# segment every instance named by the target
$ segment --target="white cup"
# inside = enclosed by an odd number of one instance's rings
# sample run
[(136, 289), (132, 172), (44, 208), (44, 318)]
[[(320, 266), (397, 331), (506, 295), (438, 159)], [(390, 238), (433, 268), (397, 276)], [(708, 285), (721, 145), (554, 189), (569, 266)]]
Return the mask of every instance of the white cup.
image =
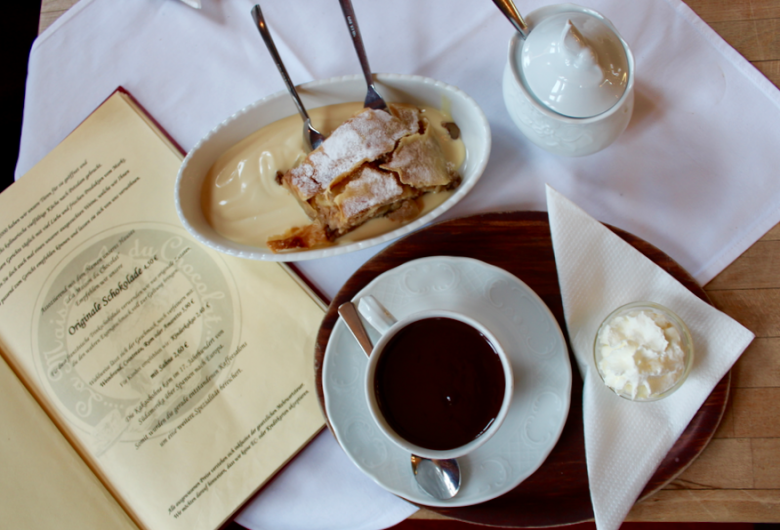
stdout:
[[(514, 391), (514, 382), (511, 364), (502, 346), (492, 333), (481, 323), (463, 314), (445, 310), (428, 310), (417, 312), (399, 320), (395, 319), (376, 299), (369, 295), (358, 300), (358, 311), (382, 335), (373, 348), (365, 374), (365, 385), (369, 410), (378, 427), (399, 447), (414, 455), (432, 459), (447, 459), (460, 457), (478, 448), (490, 439), (500, 427), (507, 414)], [(469, 326), (467, 333), (470, 337), (473, 330), (479, 333), (493, 351), (486, 348), (477, 356), (478, 360), (472, 365), (463, 360), (466, 353), (452, 351), (452, 355), (460, 355), (459, 359), (453, 357), (453, 363), (436, 363), (441, 369), (422, 372), (411, 362), (407, 372), (410, 379), (422, 376), (426, 378), (447, 377), (447, 385), (451, 380), (446, 375), (447, 371), (460, 369), (457, 374), (465, 374), (465, 387), (494, 395), (493, 404), (500, 398), (500, 406), (494, 416), (490, 413), (485, 416), (490, 418), (483, 429), (472, 438), (454, 447), (438, 448), (424, 447), (400, 435), (391, 425), (383, 411), (377, 389), (377, 369), (384, 370), (380, 364), (385, 355), (405, 355), (388, 347), (401, 331), (409, 329), (410, 325), (427, 319), (451, 319)], [(494, 360), (483, 357), (492, 353), (496, 355), (500, 365), (500, 374), (497, 379), (503, 378), (504, 388), (502, 394), (489, 386), (486, 381), (478, 380), (474, 375), (480, 360), (484, 359), (488, 365), (495, 367)], [(434, 417), (416, 402), (402, 416), (415, 415), (414, 421), (419, 420), (427, 426), (432, 426), (441, 416)], [(440, 398), (449, 400), (452, 392), (453, 403), (470, 395), (467, 389), (450, 388), (445, 392), (443, 387)], [(393, 384), (406, 385), (411, 400), (415, 399), (417, 387), (411, 387), (409, 382), (396, 379)], [(454, 434), (441, 431), (439, 438), (448, 442), (450, 434), (455, 438), (462, 438), (463, 433)], [(424, 356), (437, 348), (424, 346), (417, 352)], [(462, 410), (456, 405), (446, 411), (454, 411), (451, 421), (455, 419)], [(485, 396), (476, 396), (473, 403), (478, 399)], [(472, 407), (473, 412), (482, 408)], [(447, 323), (458, 328), (457, 324)]]

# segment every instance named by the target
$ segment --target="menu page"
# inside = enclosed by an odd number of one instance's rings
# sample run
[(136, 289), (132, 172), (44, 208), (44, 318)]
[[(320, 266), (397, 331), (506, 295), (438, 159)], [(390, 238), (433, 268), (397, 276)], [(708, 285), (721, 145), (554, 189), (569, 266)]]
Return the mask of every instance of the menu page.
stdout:
[(59, 530), (109, 529), (116, 530), (138, 530), (138, 528), (54, 425), (33, 397), (16, 377), (0, 355), (0, 387), (2, 394), (0, 401), (0, 423), (3, 427), (3, 434), (0, 438), (0, 467), (2, 474), (0, 481), (0, 518), (6, 528), (26, 529), (33, 528), (55, 528)]
[(180, 224), (173, 203), (173, 186), (182, 157), (124, 93), (118, 90), (34, 169), (0, 196), (0, 346), (13, 367), (92, 468), (140, 526), (150, 528), (215, 529), (325, 425), (316, 397), (313, 364), (314, 340), (324, 311), (280, 264), (243, 260), (214, 252), (196, 242)]

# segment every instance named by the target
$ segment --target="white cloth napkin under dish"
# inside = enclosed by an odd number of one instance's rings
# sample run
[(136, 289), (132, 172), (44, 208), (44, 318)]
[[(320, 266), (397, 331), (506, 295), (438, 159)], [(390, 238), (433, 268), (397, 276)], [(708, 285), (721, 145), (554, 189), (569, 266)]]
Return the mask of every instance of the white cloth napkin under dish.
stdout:
[[(665, 251), (704, 285), (780, 220), (780, 133), (780, 91), (679, 0), (589, 0), (583, 4), (607, 15), (630, 45), (636, 60), (636, 102), (633, 117), (625, 133), (609, 149), (581, 159), (553, 156), (527, 142), (507, 114), (500, 89), (512, 27), (491, 1), (449, 0), (352, 1), (373, 71), (424, 75), (458, 86), (480, 103), (494, 132), (490, 161), (481, 181), (447, 217), (501, 210), (545, 210), (544, 182), (548, 182), (606, 222), (631, 232)], [(185, 149), (189, 149), (217, 123), (244, 106), (285, 87), (250, 17), (251, 7), (258, 1), (294, 83), (360, 73), (359, 64), (337, 1), (279, 0), (204, 0), (197, 11), (180, 2), (153, 0), (82, 0), (35, 41), (30, 60), (18, 177), (50, 151), (119, 85), (125, 86)], [(355, 255), (302, 264), (303, 271), (328, 294), (334, 294), (357, 268), (377, 251), (376, 247)], [(544, 0), (526, 0), (520, 8), (526, 13), (551, 2)]]
[[(657, 467), (715, 386), (731, 367), (755, 336), (730, 317), (703, 301), (634, 248), (553, 189), (547, 186), (547, 202), (555, 256), (568, 334), (584, 381), (583, 398), (584, 435), (589, 483), (597, 528), (601, 530), (617, 530)], [(689, 326), (694, 344), (694, 365), (688, 378), (674, 394), (655, 402), (632, 402), (618, 396), (604, 385), (598, 374), (593, 357), (593, 344), (600, 323), (616, 308), (633, 301), (653, 301), (671, 309)]]
[[(572, 159), (553, 156), (528, 143), (507, 116), (501, 93), (501, 77), (513, 28), (490, 1), (452, 0), (352, 0), (373, 71), (425, 75), (457, 86), (472, 96), (484, 110), (494, 134), (490, 160), (483, 177), (465, 199), (446, 214), (447, 218), (491, 211), (544, 210), (546, 181), (602, 220), (631, 232), (667, 252), (703, 285), (780, 220), (780, 148), (780, 92), (679, 0), (589, 0), (584, 3), (609, 17), (633, 49), (637, 71), (635, 112), (627, 131), (609, 149), (585, 158)], [(48, 153), (119, 85), (126, 87), (182, 147), (188, 149), (225, 117), (252, 102), (285, 87), (251, 19), (250, 9), (259, 1), (290, 75), (296, 83), (361, 72), (341, 10), (334, 0), (202, 0), (200, 10), (169, 0), (80, 0), (37, 39), (31, 51), (17, 179)], [(327, 431), (321, 446), (305, 451), (242, 514), (241, 522), (250, 528), (377, 529), (392, 525), (416, 509), (373, 484), (331, 470), (351, 464)], [(377, 252), (379, 247), (301, 264), (301, 271), (332, 297), (356, 269)], [(543, 0), (527, 0), (520, 6), (524, 14), (551, 2)]]

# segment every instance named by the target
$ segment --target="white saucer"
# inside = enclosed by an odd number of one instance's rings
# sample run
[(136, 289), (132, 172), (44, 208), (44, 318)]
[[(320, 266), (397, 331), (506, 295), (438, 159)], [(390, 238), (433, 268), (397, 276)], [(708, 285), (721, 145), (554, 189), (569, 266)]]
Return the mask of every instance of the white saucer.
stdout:
[[(359, 468), (381, 486), (395, 494), (417, 504), (446, 507), (473, 505), (493, 499), (511, 490), (533, 473), (546, 459), (562, 432), (569, 410), (572, 376), (566, 343), (556, 320), (545, 304), (526, 284), (504, 270), (475, 259), (438, 256), (414, 260), (380, 275), (355, 296), (354, 301), (367, 294), (373, 294), (396, 318), (425, 309), (442, 308), (464, 313), (482, 322), (504, 346), (511, 360), (515, 379), (515, 394), (508, 414), (499, 431), (483, 446), (459, 460), (462, 479), (461, 489), (455, 498), (443, 501), (430, 497), (418, 487), (411, 471), (410, 455), (393, 444), (379, 429), (370, 416), (362, 380), (368, 359), (340, 318), (336, 323), (325, 351), (323, 370), (323, 386), (326, 411), (337, 440), (350, 458)], [(366, 324), (373, 341), (377, 341), (378, 333)]]

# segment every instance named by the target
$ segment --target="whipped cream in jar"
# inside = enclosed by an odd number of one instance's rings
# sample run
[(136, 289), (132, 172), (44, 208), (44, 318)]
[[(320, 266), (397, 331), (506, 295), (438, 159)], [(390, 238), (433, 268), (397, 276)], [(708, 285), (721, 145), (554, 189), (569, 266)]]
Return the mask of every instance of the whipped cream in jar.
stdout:
[(568, 3), (544, 6), (531, 12), (525, 17), (529, 30), (526, 37), (517, 31), (511, 39), (502, 82), (502, 92), (509, 116), (529, 141), (553, 154), (565, 156), (586, 156), (604, 149), (617, 139), (627, 127), (633, 111), (635, 70), (632, 52), (613, 24), (603, 15), (591, 9)]
[(594, 358), (598, 372), (605, 384), (619, 396), (635, 401), (654, 401), (668, 396), (681, 386), (689, 374), (693, 361), (693, 344), (688, 326), (668, 308), (652, 302), (634, 302), (616, 309), (602, 323), (596, 335), (594, 346)]

